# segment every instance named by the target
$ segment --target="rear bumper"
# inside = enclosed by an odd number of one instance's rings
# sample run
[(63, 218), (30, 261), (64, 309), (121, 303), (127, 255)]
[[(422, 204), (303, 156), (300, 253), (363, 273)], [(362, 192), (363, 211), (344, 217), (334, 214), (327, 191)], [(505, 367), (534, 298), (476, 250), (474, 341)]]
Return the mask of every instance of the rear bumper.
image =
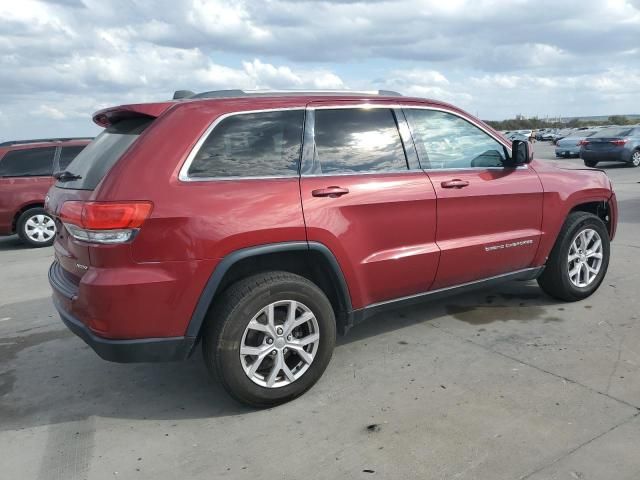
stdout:
[(555, 153), (555, 155), (559, 157), (566, 156), (571, 156), (576, 155), (576, 156), (580, 154), (580, 148), (575, 146), (568, 147), (556, 146)]
[(580, 152), (580, 157), (585, 160), (590, 161), (605, 162), (603, 161), (629, 162), (631, 158), (631, 151), (623, 148), (618, 149), (610, 151), (591, 151), (583, 149)]
[(196, 337), (141, 338), (133, 339), (108, 339), (95, 334), (89, 327), (67, 310), (65, 304), (77, 294), (73, 284), (67, 281), (61, 273), (61, 268), (58, 263), (54, 261), (49, 270), (49, 282), (53, 290), (53, 302), (60, 315), (63, 322), (71, 331), (83, 340), (102, 358), (109, 361), (124, 363), (139, 362), (160, 362), (184, 360), (191, 354), (196, 342)]

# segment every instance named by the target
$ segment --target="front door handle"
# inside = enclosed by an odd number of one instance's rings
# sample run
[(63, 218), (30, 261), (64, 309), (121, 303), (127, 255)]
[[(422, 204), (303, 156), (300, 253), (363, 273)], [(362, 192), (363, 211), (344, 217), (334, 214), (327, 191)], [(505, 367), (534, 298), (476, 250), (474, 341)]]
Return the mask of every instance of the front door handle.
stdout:
[(321, 189), (312, 190), (312, 196), (317, 197), (323, 197), (336, 198), (349, 193), (349, 189), (336, 186), (332, 186)]
[(469, 182), (465, 180), (455, 179), (447, 181), (445, 181), (441, 182), (442, 189), (443, 188), (454, 188), (458, 189), (466, 187), (469, 185)]

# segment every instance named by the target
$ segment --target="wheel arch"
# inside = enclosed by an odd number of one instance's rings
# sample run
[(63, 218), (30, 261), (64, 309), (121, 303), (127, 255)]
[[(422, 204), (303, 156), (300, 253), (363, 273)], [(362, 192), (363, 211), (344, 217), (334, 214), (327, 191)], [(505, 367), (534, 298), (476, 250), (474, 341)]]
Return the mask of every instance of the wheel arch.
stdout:
[(14, 234), (17, 230), (17, 224), (18, 220), (23, 213), (30, 209), (35, 208), (44, 208), (44, 202), (29, 202), (22, 205), (16, 212), (13, 217), (11, 227)]
[(250, 275), (262, 272), (276, 270), (298, 274), (314, 282), (327, 296), (335, 311), (338, 331), (344, 332), (348, 329), (352, 306), (347, 283), (335, 256), (325, 245), (315, 242), (300, 241), (261, 245), (237, 250), (224, 257), (213, 271), (201, 294), (186, 331), (186, 336), (199, 338), (206, 315), (218, 296), (235, 282)]
[(604, 199), (603, 200), (580, 203), (571, 208), (568, 214), (579, 211), (591, 213), (599, 217), (606, 225), (610, 238), (613, 238), (614, 231), (613, 226), (613, 221), (611, 209), (608, 201)]

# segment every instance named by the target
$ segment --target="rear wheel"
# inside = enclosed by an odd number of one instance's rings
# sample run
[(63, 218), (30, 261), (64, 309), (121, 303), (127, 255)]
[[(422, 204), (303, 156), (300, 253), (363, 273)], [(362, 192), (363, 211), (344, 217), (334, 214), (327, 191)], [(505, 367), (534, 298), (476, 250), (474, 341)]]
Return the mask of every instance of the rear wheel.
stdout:
[(585, 166), (593, 168), (594, 167), (599, 163), (596, 161), (588, 160), (584, 160), (584, 162)]
[(634, 151), (631, 157), (630, 165), (633, 167), (639, 167), (640, 165), (640, 150), (635, 150), (637, 151)]
[(44, 247), (52, 245), (55, 239), (56, 227), (53, 219), (43, 208), (38, 207), (27, 210), (20, 215), (17, 222), (17, 233), (22, 242), (33, 247)]
[(269, 272), (249, 277), (236, 283), (223, 293), (208, 316), (203, 339), (203, 349), (206, 366), (232, 396), (239, 401), (257, 407), (271, 407), (294, 399), (312, 387), (321, 376), (330, 361), (335, 343), (336, 329), (334, 313), (330, 302), (318, 287), (306, 278), (286, 272)]
[(557, 239), (542, 275), (538, 279), (539, 286), (548, 294), (556, 298), (566, 301), (575, 301), (588, 297), (597, 290), (604, 278), (609, 264), (610, 248), (608, 231), (603, 221), (595, 215), (585, 212), (572, 212), (568, 217)]

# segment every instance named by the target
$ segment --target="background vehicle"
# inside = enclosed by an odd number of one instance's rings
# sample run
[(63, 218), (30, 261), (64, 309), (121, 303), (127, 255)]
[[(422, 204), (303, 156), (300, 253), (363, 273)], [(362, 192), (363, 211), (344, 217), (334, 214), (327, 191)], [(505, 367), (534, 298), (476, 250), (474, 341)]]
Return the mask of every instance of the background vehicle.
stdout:
[(23, 242), (33, 247), (49, 246), (54, 242), (55, 226), (54, 221), (44, 210), (45, 196), (47, 191), (54, 182), (53, 173), (62, 171), (89, 142), (88, 138), (60, 138), (32, 140), (0, 142), (0, 235), (9, 235), (17, 233)]
[(547, 293), (568, 302), (586, 297), (596, 290), (604, 278), (617, 219), (616, 201), (606, 174), (599, 171), (562, 169), (531, 159), (528, 141), (509, 141), (477, 119), (447, 103), (388, 94), (300, 92), (290, 93), (251, 93), (239, 91), (186, 94), (186, 100), (119, 106), (95, 113), (94, 121), (106, 129), (68, 166), (69, 177), (61, 178), (49, 192), (48, 208), (56, 220), (55, 260), (49, 273), (54, 302), (65, 324), (106, 359), (126, 362), (186, 359), (201, 340), (206, 365), (237, 400), (256, 406), (271, 406), (299, 396), (319, 379), (331, 358), (336, 332), (346, 333), (353, 325), (385, 309), (508, 280), (536, 278)]
[(627, 126), (623, 127), (614, 127), (606, 128), (594, 134), (582, 142), (580, 152), (580, 157), (584, 160), (585, 166), (594, 167), (600, 162), (605, 161), (623, 162), (634, 168), (640, 166), (640, 126)]
[(560, 140), (568, 136), (573, 133), (574, 129), (567, 128), (565, 129), (558, 130), (550, 135), (550, 140), (555, 144)]
[(572, 157), (579, 157), (582, 143), (585, 139), (593, 135), (598, 130), (578, 130), (559, 140), (556, 143), (555, 153), (556, 157), (563, 157), (567, 158)]

